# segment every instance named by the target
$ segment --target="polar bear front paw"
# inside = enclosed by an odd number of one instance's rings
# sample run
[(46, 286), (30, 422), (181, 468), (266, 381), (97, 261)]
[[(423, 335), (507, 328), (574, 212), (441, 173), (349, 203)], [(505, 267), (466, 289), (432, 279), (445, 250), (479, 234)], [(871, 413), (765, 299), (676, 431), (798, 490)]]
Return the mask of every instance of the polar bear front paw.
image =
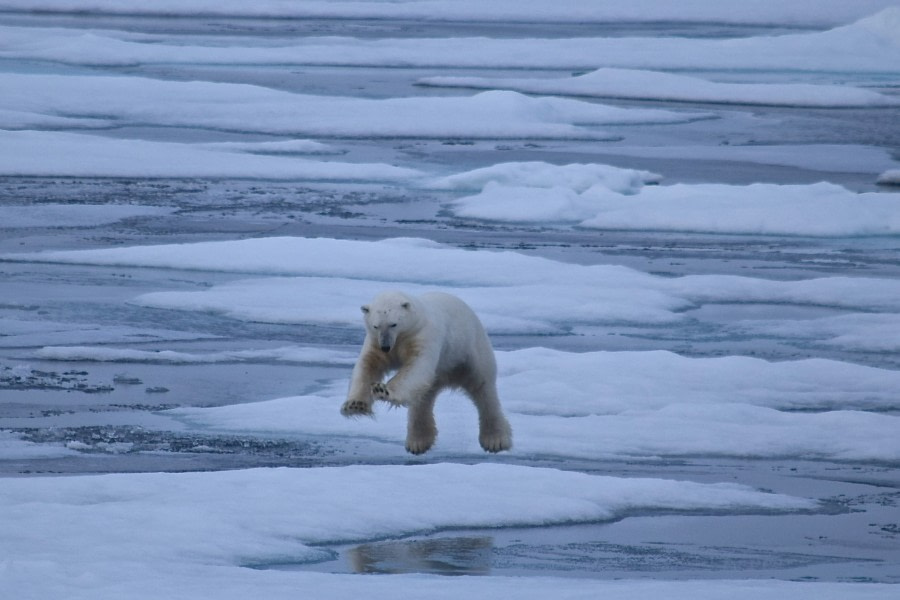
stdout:
[(346, 417), (361, 416), (372, 416), (373, 414), (371, 404), (361, 400), (348, 400), (341, 406), (341, 414)]
[(387, 402), (396, 407), (401, 406), (404, 404), (393, 397), (387, 385), (387, 384), (379, 382), (372, 385), (372, 394), (375, 399)]

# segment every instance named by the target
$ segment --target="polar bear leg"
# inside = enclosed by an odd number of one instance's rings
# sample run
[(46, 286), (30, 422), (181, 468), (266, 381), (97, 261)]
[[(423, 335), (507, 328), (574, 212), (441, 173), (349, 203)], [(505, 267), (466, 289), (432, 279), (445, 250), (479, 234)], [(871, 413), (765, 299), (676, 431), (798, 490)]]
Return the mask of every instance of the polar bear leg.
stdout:
[(341, 414), (348, 417), (357, 416), (369, 416), (373, 415), (372, 406), (374, 401), (372, 386), (381, 381), (388, 368), (387, 358), (365, 346), (353, 370), (347, 399), (341, 407)]
[(408, 430), (406, 442), (406, 450), (414, 455), (422, 454), (429, 450), (435, 442), (437, 434), (437, 429), (433, 412), (435, 401), (439, 391), (438, 387), (433, 387), (418, 400), (409, 404), (408, 413)]
[(466, 386), (466, 390), (472, 399), (478, 411), (479, 417), (479, 442), (484, 450), (490, 452), (498, 452), (512, 449), (512, 435), (511, 428), (502, 411), (495, 384), (489, 380), (477, 386)]

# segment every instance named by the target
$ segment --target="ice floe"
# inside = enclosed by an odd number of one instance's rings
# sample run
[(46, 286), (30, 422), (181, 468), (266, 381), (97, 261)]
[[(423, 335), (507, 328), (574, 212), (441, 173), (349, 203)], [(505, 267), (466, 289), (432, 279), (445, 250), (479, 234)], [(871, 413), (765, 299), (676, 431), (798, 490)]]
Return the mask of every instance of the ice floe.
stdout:
[(877, 180), (878, 184), (891, 185), (900, 185), (900, 169), (890, 169), (880, 174)]
[[(361, 39), (345, 37), (286, 38), (266, 45), (252, 39), (244, 45), (189, 45), (156, 39), (140, 39), (123, 32), (72, 32), (58, 29), (4, 27), (0, 57), (90, 65), (126, 65), (171, 63), (249, 65), (271, 64), (406, 67), (410, 66), (593, 69), (604, 67), (659, 70), (682, 69), (702, 70), (729, 69), (831, 73), (853, 78), (866, 73), (897, 73), (900, 62), (900, 45), (896, 35), (900, 9), (889, 2), (877, 2), (867, 11), (843, 11), (859, 21), (846, 25), (843, 19), (830, 23), (839, 26), (827, 31), (725, 39), (710, 39), (677, 37), (490, 38), (486, 37)], [(664, 18), (663, 13), (683, 17), (688, 13), (679, 6), (677, 12), (659, 2), (647, 14), (630, 10), (641, 21)], [(742, 22), (736, 2), (717, 14), (732, 16), (724, 21)], [(809, 5), (797, 12), (809, 19), (814, 13)], [(391, 3), (365, 2), (365, 6), (407, 5)], [(557, 6), (542, 14), (565, 14)], [(829, 11), (821, 10), (812, 20), (827, 15)], [(593, 5), (589, 11), (599, 16)], [(704, 9), (714, 4), (703, 2)]]
[(237, 350), (213, 352), (186, 352), (167, 350), (145, 350), (92, 346), (45, 346), (34, 353), (36, 357), (47, 360), (70, 361), (127, 362), (176, 364), (199, 364), (268, 361), (307, 364), (351, 365), (355, 363), (356, 353), (312, 347), (285, 347), (260, 350)]
[[(892, 311), (878, 317), (882, 324), (900, 309), (898, 282), (892, 280), (840, 277), (785, 281), (721, 275), (697, 275), (666, 279), (621, 267), (568, 264), (511, 252), (471, 252), (422, 240), (399, 239), (376, 242), (295, 238), (262, 239), (3, 256), (7, 259), (221, 270), (282, 276), (239, 280), (197, 292), (155, 292), (134, 298), (141, 304), (162, 308), (221, 312), (236, 318), (276, 322), (337, 324), (359, 328), (358, 306), (385, 286), (400, 285), (414, 292), (439, 284), (469, 300), (492, 332), (559, 333), (578, 326), (587, 335), (604, 322), (669, 323), (691, 317), (682, 309), (712, 302), (758, 302), (840, 307), (858, 311)], [(770, 363), (751, 358), (691, 359), (665, 353), (567, 353), (535, 349), (500, 354), (501, 388), (517, 436), (516, 453), (590, 458), (707, 455), (891, 461), (900, 457), (895, 416), (874, 411), (895, 410), (896, 372), (822, 360)], [(386, 411), (376, 421), (346, 422), (337, 411), (344, 392), (341, 381), (322, 394), (210, 409), (183, 408), (171, 413), (205, 429), (288, 435), (365, 435), (400, 445), (406, 421), (402, 411)], [(439, 402), (440, 452), (480, 453), (471, 429), (477, 417), (467, 400), (454, 395)], [(873, 325), (861, 315), (813, 320), (785, 325), (784, 335), (867, 336)], [(179, 355), (74, 349), (74, 356), (106, 360), (206, 360)], [(322, 353), (321, 361), (349, 365), (350, 356)], [(765, 336), (767, 323), (735, 323), (730, 327), (754, 327)], [(67, 355), (66, 349), (46, 349), (48, 357)], [(306, 352), (302, 360), (314, 360), (315, 352)], [(229, 360), (227, 352), (208, 359)]]
[(118, 125), (125, 123), (162, 126), (208, 128), (218, 130), (322, 138), (472, 138), (597, 139), (609, 137), (596, 126), (627, 123), (677, 123), (709, 116), (656, 109), (627, 109), (562, 98), (533, 98), (515, 92), (489, 91), (466, 97), (415, 97), (376, 99), (299, 94), (244, 84), (165, 81), (147, 78), (3, 73), (0, 82), (6, 92), (0, 100), (1, 115), (13, 121), (2, 124), (7, 128), (17, 128), (16, 115), (64, 115), (88, 119), (93, 127), (99, 118)]
[(783, 410), (886, 409), (900, 405), (892, 392), (900, 383), (900, 372), (822, 359), (774, 362), (748, 357), (690, 358), (663, 351), (637, 352), (597, 352), (575, 353), (539, 348), (499, 353), (500, 387), (507, 405), (514, 411), (531, 415), (582, 416), (625, 413), (634, 410), (658, 409), (673, 404), (721, 405), (746, 404)]
[[(282, 156), (265, 156), (196, 144), (112, 138), (80, 133), (33, 131), (0, 131), (0, 174), (16, 176), (57, 176), (177, 178), (237, 178), (258, 179), (374, 181), (407, 180), (421, 175), (417, 170), (392, 165), (315, 160)], [(110, 214), (125, 209), (106, 206)], [(71, 214), (76, 212), (76, 206), (65, 208)], [(33, 207), (31, 211), (50, 210)]]
[[(899, 418), (859, 409), (896, 409), (897, 372), (824, 360), (771, 363), (752, 358), (692, 359), (665, 352), (569, 353), (537, 348), (497, 355), (500, 367), (499, 390), (516, 436), (513, 455), (571, 457), (594, 459), (646, 459), (662, 457), (706, 456), (891, 461), (900, 459), (900, 441), (895, 434)], [(347, 383), (341, 380), (319, 394), (213, 408), (179, 408), (167, 412), (200, 430), (243, 434), (338, 437), (360, 435), (394, 444), (400, 453), (406, 429), (406, 411), (376, 407), (377, 418), (348, 423), (338, 412)], [(477, 414), (461, 394), (449, 394), (438, 400), (436, 412), (440, 434), (435, 450), (439, 455), (482, 455), (476, 439)]]
[(810, 26), (836, 24), (856, 19), (893, 4), (893, 0), (858, 0), (852, 3), (823, 3), (816, 0), (796, 0), (788, 4), (774, 0), (757, 0), (750, 2), (723, 2), (715, 0), (696, 0), (675, 7), (665, 0), (633, 0), (627, 3), (607, 3), (586, 5), (579, 0), (496, 0), (488, 4), (477, 0), (410, 0), (405, 2), (340, 0), (336, 1), (313, 0), (299, 3), (288, 0), (267, 0), (250, 4), (237, 0), (163, 0), (123, 3), (111, 0), (1, 0), (0, 6), (3, 10), (143, 16), (212, 16), (357, 19), (403, 19), (458, 22), (477, 21), (560, 23), (605, 23), (611, 21), (638, 22), (677, 21), (768, 25), (779, 24)]
[(502, 163), (440, 178), (428, 185), (435, 189), (460, 190), (479, 190), (489, 183), (540, 188), (568, 187), (578, 192), (582, 192), (596, 185), (601, 185), (610, 190), (625, 194), (638, 192), (643, 185), (658, 183), (662, 179), (660, 175), (640, 170), (626, 169), (600, 164), (577, 164), (557, 165), (535, 161)]
[(560, 177), (556, 185), (503, 182), (499, 179), (487, 180), (480, 193), (455, 200), (451, 205), (458, 216), (499, 221), (577, 224), (582, 227), (615, 230), (655, 230), (777, 235), (842, 236), (865, 235), (895, 235), (900, 232), (900, 194), (856, 193), (834, 184), (824, 183), (804, 185), (753, 184), (745, 186), (710, 184), (632, 187), (623, 193), (607, 185), (599, 184), (587, 188), (570, 185)]
[(35, 443), (25, 440), (23, 434), (0, 430), (0, 460), (25, 460), (58, 458), (78, 455), (75, 451), (58, 444)]
[(782, 338), (804, 340), (812, 345), (836, 348), (852, 352), (900, 352), (900, 313), (858, 313), (805, 320), (782, 320), (778, 321), (766, 320), (736, 322), (734, 326), (737, 331), (758, 335), (778, 336)]
[[(271, 598), (272, 585), (293, 583), (293, 593), (314, 581), (321, 594), (331, 598), (332, 586), (346, 586), (348, 579), (300, 572), (288, 573), (242, 568), (320, 560), (329, 554), (317, 544), (368, 540), (452, 528), (521, 526), (613, 520), (635, 512), (787, 512), (816, 510), (815, 500), (761, 492), (736, 484), (705, 484), (657, 479), (617, 478), (538, 468), (497, 465), (436, 464), (415, 466), (359, 466), (311, 469), (272, 469), (176, 474), (123, 474), (95, 476), (7, 479), (0, 491), (0, 508), (5, 516), (0, 525), (0, 561), (4, 566), (4, 590), (18, 596), (49, 598), (63, 590), (68, 598), (103, 596), (115, 589), (117, 597), (148, 598), (147, 589), (160, 593), (159, 586), (134, 585), (150, 575), (164, 587), (172, 584), (173, 598), (202, 589), (219, 597), (233, 597), (230, 581), (263, 585)], [(392, 590), (407, 580), (390, 578)]]
[[(453, 175), (426, 173), (399, 165), (337, 161), (343, 139), (609, 140), (605, 126), (683, 122), (709, 116), (698, 112), (621, 109), (571, 99), (526, 97), (523, 93), (610, 95), (695, 102), (805, 106), (876, 106), (894, 99), (864, 85), (892, 86), (900, 72), (897, 1), (651, 0), (599, 4), (573, 0), (447, 0), (299, 2), (288, 0), (0, 0), (4, 21), (35, 21), (32, 11), (70, 13), (123, 31), (1, 26), (0, 58), (21, 72), (0, 75), (0, 175), (240, 178), (398, 182), (443, 197), (451, 210), (493, 210), (467, 218), (525, 221), (545, 225), (788, 235), (896, 235), (896, 194), (855, 194), (836, 186), (668, 186), (654, 173), (595, 165), (505, 164)], [(438, 464), (4, 479), (0, 492), (0, 589), (9, 597), (38, 599), (265, 598), (472, 598), (516, 594), (517, 598), (792, 598), (797, 600), (894, 599), (897, 586), (783, 581), (600, 581), (584, 579), (400, 576), (363, 578), (265, 568), (332, 558), (328, 546), (451, 529), (582, 523), (626, 518), (635, 513), (737, 514), (815, 512), (816, 500), (766, 493), (738, 485), (611, 477), (504, 464)], [(899, 282), (871, 277), (828, 277), (795, 281), (717, 275), (664, 278), (621, 267), (577, 265), (509, 252), (471, 251), (411, 238), (370, 242), (281, 238), (2, 256), (0, 260), (223, 271), (241, 278), (200, 291), (134, 291), (133, 303), (173, 310), (214, 312), (264, 322), (336, 325), (360, 331), (358, 305), (382, 288), (451, 289), (476, 306), (492, 333), (605, 334), (605, 323), (670, 326), (692, 320), (692, 309), (716, 302), (779, 303), (856, 311), (818, 319), (734, 321), (725, 326), (731, 332), (865, 352), (895, 352), (900, 301)], [(498, 354), (501, 393), (516, 432), (516, 449), (499, 461), (524, 462), (563, 458), (637, 460), (693, 456), (898, 462), (897, 372), (822, 359), (774, 363), (746, 357), (689, 358), (666, 352), (570, 352), (531, 348)], [(734, 38), (350, 38), (132, 33), (127, 19), (149, 17), (206, 17), (383, 19), (463, 23), (594, 23), (658, 21), (747, 25), (779, 28), (832, 27), (827, 31)], [(523, 71), (516, 90), (463, 96), (366, 99), (306, 95), (246, 85), (167, 81), (133, 74), (164, 73), (167, 65), (237, 71), (289, 65), (554, 69), (539, 81)], [(229, 350), (222, 340), (211, 350), (169, 350), (166, 343), (202, 338), (172, 331), (2, 319), (0, 346), (37, 347), (36, 360), (189, 365), (262, 361), (349, 368), (352, 352), (307, 346)], [(311, 394), (214, 408), (186, 407), (165, 413), (195, 432), (326, 439), (336, 444), (384, 446), (384, 452), (402, 461), (406, 411), (377, 406), (377, 419), (346, 420), (337, 413), (347, 382), (337, 378)], [(594, 143), (593, 151), (644, 157), (755, 162), (829, 171), (882, 174), (881, 184), (900, 181), (888, 150), (862, 146), (636, 146)], [(95, 225), (135, 217), (164, 217), (168, 208), (26, 205), (5, 210), (0, 227)], [(481, 460), (474, 408), (458, 393), (438, 401), (440, 438), (431, 458)], [(19, 433), (0, 431), (0, 456), (11, 461), (74, 456), (82, 445), (31, 444)], [(641, 94), (610, 86), (610, 77), (628, 75), (648, 90)], [(170, 127), (177, 137), (233, 141), (207, 143), (161, 142), (158, 131)], [(131, 452), (129, 444), (99, 444), (109, 452)], [(143, 128), (155, 128), (152, 139), (136, 139)], [(81, 75), (22, 74), (30, 69)]]
[[(36, 320), (7, 318), (0, 318), (0, 328), (4, 334), (0, 338), (0, 347), (27, 347), (81, 343), (96, 344), (94, 345), (116, 343), (120, 344), (183, 341), (216, 338), (212, 335), (194, 332), (177, 331), (158, 328), (147, 329), (136, 327), (108, 325), (104, 326), (94, 323), (62, 322), (49, 320)], [(14, 305), (5, 308), (19, 308)]]
[(727, 275), (692, 275), (674, 278), (656, 276), (620, 266), (571, 264), (512, 252), (470, 251), (419, 239), (399, 238), (372, 242), (318, 238), (275, 237), (244, 240), (2, 255), (3, 260), (222, 271), (258, 276), (225, 283), (199, 291), (161, 291), (138, 295), (131, 301), (158, 308), (214, 312), (245, 320), (281, 323), (311, 323), (359, 326), (359, 305), (387, 287), (401, 287), (413, 293), (441, 287), (460, 295), (476, 309), (491, 333), (565, 333), (577, 328), (619, 322), (670, 324), (690, 318), (686, 310), (711, 303), (746, 302), (837, 307), (848, 310), (900, 313), (900, 281), (860, 277), (827, 277), (786, 281)]
[(887, 95), (871, 90), (846, 86), (797, 83), (739, 83), (719, 82), (679, 74), (629, 69), (604, 68), (582, 75), (563, 79), (553, 78), (508, 78), (441, 76), (420, 79), (418, 84), (436, 87), (451, 87), (512, 90), (527, 93), (608, 98), (737, 104), (819, 107), (900, 106), (900, 97)]

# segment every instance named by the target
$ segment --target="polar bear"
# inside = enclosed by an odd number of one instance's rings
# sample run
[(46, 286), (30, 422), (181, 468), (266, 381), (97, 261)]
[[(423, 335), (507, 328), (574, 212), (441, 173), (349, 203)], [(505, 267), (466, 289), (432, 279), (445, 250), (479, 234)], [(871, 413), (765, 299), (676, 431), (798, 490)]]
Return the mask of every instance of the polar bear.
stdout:
[[(362, 307), (367, 332), (362, 351), (353, 370), (347, 399), (340, 409), (344, 416), (372, 415), (374, 399), (387, 401), (396, 406), (408, 406), (408, 426), (406, 449), (413, 454), (422, 454), (431, 448), (438, 434), (432, 409), (437, 396), (444, 388), (461, 388), (469, 395), (478, 410), (480, 444), (486, 451), (495, 452), (511, 449), (511, 429), (501, 407), (496, 388), (496, 362), (490, 342), (477, 316), (461, 299), (447, 293), (431, 292), (415, 297), (396, 291), (380, 293), (369, 305)], [(381, 382), (386, 374), (397, 371), (386, 383)]]

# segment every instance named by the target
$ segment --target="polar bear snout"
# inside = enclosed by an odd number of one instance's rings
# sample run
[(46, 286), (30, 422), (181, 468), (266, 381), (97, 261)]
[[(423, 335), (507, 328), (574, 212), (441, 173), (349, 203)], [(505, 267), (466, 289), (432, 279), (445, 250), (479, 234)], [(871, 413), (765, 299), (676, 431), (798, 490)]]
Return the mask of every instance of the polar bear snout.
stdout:
[(394, 344), (394, 336), (390, 330), (386, 330), (381, 332), (379, 336), (379, 346), (381, 350), (385, 353), (389, 353), (392, 348)]

